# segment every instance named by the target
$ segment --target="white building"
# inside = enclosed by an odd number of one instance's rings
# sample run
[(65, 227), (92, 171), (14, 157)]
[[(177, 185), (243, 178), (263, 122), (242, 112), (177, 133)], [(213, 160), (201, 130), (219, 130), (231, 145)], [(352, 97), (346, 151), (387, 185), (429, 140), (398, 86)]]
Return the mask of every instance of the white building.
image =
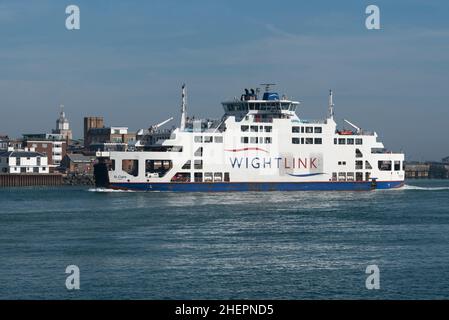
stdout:
[(45, 174), (49, 172), (48, 158), (43, 154), (36, 152), (32, 149), (20, 150), (11, 150), (11, 148), (7, 151), (0, 152), (0, 172), (14, 174), (23, 173)]

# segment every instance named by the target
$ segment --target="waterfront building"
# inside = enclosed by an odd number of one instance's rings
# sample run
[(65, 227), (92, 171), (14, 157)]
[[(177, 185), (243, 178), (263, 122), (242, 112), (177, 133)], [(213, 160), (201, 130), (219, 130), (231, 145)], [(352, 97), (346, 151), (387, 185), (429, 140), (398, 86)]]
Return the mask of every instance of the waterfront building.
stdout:
[(41, 174), (49, 174), (49, 169), (48, 160), (47, 156), (41, 153), (37, 152), (33, 149), (14, 150), (10, 148), (6, 151), (0, 152), (0, 172), (4, 174), (24, 174), (28, 173)]
[(127, 127), (105, 127), (103, 117), (84, 117), (84, 145), (85, 151), (124, 151), (128, 149), (128, 145), (133, 143), (136, 139), (136, 133), (129, 133)]
[(34, 148), (38, 152), (44, 154), (48, 157), (48, 162), (52, 170), (60, 165), (61, 162), (66, 153), (67, 147), (67, 142), (63, 135), (64, 134), (57, 134), (23, 134), (23, 146), (27, 148)]
[(95, 160), (95, 156), (86, 156), (82, 154), (66, 154), (61, 163), (61, 169), (65, 171), (66, 173), (71, 174), (93, 174), (93, 167)]

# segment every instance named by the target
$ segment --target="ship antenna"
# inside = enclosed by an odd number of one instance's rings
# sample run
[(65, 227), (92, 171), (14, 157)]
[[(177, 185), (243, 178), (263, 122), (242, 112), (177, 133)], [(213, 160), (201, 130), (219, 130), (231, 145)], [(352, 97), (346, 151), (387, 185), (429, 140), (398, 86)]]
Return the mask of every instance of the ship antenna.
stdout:
[(331, 89), (329, 92), (329, 118), (332, 119), (334, 118), (334, 108), (333, 97), (333, 93)]
[(181, 121), (180, 130), (183, 131), (185, 130), (186, 122), (186, 116), (187, 118), (186, 111), (186, 86), (184, 83), (182, 86), (182, 100), (181, 117)]

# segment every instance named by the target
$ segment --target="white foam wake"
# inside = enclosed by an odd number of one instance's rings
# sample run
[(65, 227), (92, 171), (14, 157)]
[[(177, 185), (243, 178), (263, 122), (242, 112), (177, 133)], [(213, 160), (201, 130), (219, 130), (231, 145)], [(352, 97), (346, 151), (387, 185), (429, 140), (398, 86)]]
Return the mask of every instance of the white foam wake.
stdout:
[(129, 190), (119, 190), (115, 189), (99, 188), (91, 188), (87, 190), (90, 192), (108, 193), (117, 192), (135, 192), (137, 191)]
[(449, 190), (449, 187), (422, 187), (410, 185), (405, 184), (401, 189), (404, 190), (417, 190), (430, 191), (434, 191)]

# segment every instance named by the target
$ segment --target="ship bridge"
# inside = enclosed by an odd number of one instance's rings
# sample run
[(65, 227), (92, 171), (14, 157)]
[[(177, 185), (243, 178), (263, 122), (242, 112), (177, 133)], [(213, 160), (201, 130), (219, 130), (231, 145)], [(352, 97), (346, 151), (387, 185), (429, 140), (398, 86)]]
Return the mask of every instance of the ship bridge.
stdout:
[(300, 103), (297, 101), (290, 100), (285, 96), (280, 97), (278, 93), (271, 90), (272, 84), (264, 84), (266, 87), (261, 100), (259, 97), (259, 89), (245, 89), (245, 92), (241, 95), (240, 99), (236, 98), (232, 101), (221, 102), (226, 116), (234, 116), (238, 119), (248, 115), (253, 115), (257, 118), (268, 120), (275, 118), (289, 118), (295, 115), (296, 110)]

